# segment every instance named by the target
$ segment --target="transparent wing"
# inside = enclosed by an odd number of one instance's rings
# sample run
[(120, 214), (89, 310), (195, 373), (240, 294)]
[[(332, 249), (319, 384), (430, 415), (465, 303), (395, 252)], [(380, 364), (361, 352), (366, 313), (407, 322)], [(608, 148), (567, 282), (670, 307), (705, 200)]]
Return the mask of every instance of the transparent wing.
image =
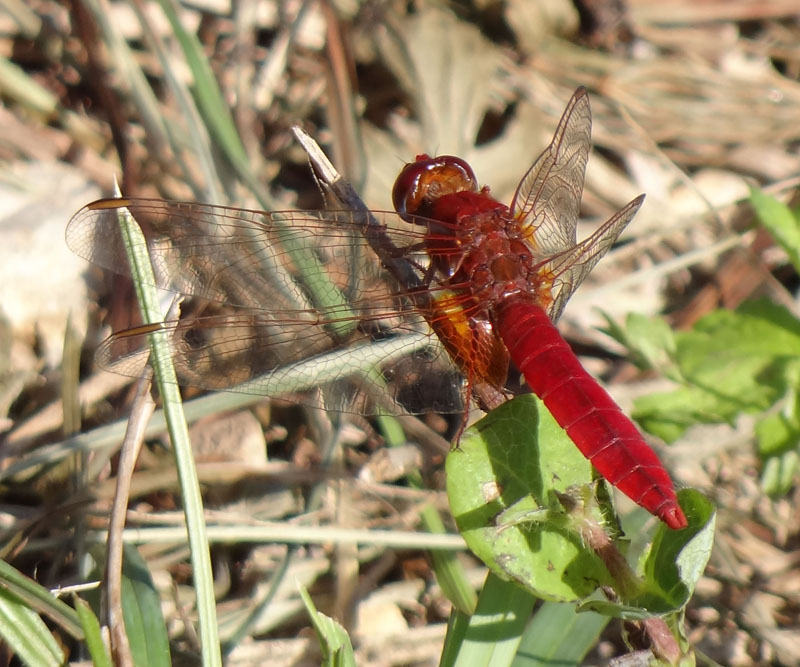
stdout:
[[(200, 315), (155, 326), (168, 332), (181, 384), (210, 389), (224, 389), (268, 396), (303, 391), (314, 385), (379, 369), (379, 382), (411, 412), (457, 412), (463, 410), (463, 381), (436, 340), (414, 300), (384, 272), (363, 233), (363, 224), (352, 212), (265, 212), (160, 200), (120, 199), (98, 201), (79, 210), (67, 227), (67, 244), (81, 257), (119, 273), (130, 273), (119, 230), (118, 212), (126, 207), (146, 231), (148, 252), (154, 267), (157, 286), (210, 301)], [(98, 365), (116, 373), (138, 376), (146, 358), (147, 336), (154, 327), (141, 327), (112, 335), (98, 352)], [(392, 240), (400, 245), (393, 252), (412, 252), (423, 241), (426, 229), (400, 228), (392, 232)], [(370, 413), (371, 407), (346, 405), (351, 392), (340, 385), (339, 408)], [(385, 226), (397, 217), (389, 212), (375, 214)], [(427, 295), (435, 299), (436, 285), (429, 285)]]
[(572, 96), (561, 118), (551, 142), (521, 180), (511, 204), (512, 214), (517, 218), (525, 221), (525, 226), (532, 231), (534, 247), (544, 255), (556, 255), (576, 245), (576, 232), (585, 172), (591, 145), (591, 112), (587, 91), (581, 87)]
[[(145, 232), (158, 287), (230, 305), (268, 309), (273, 311), (307, 309), (341, 301), (341, 292), (353, 302), (376, 281), (380, 268), (363, 233), (364, 225), (354, 212), (262, 211), (153, 199), (104, 199), (85, 206), (71, 219), (66, 232), (67, 245), (78, 255), (100, 266), (122, 274), (130, 275), (118, 222), (119, 209), (127, 208)], [(425, 229), (408, 226), (393, 230), (393, 240), (403, 248), (423, 242)], [(373, 213), (384, 226), (394, 225), (397, 218), (393, 212)]]
[(632, 201), (602, 225), (589, 237), (578, 243), (576, 233), (586, 167), (591, 146), (591, 111), (587, 91), (581, 87), (576, 90), (563, 113), (552, 140), (520, 182), (511, 205), (512, 214), (524, 222), (523, 228), (530, 228), (529, 239), (537, 253), (548, 258), (537, 270), (545, 282), (552, 283), (552, 301), (548, 308), (548, 313), (555, 322), (560, 316), (567, 301), (599, 260), (613, 245), (620, 234), (634, 216), (644, 199), (643, 195)]
[(541, 267), (540, 273), (553, 278), (552, 301), (547, 313), (554, 322), (558, 320), (568, 300), (599, 260), (613, 245), (621, 233), (633, 218), (645, 199), (643, 194), (630, 202), (602, 225), (590, 236), (570, 249), (551, 258)]
[(325, 327), (284, 321), (266, 322), (261, 315), (240, 314), (194, 318), (139, 327), (114, 334), (102, 344), (96, 355), (98, 365), (108, 371), (135, 377), (140, 374), (148, 358), (147, 335), (159, 329), (168, 333), (179, 384), (211, 390), (223, 390), (268, 397), (294, 395), (328, 383), (337, 383), (330, 408), (362, 414), (378, 414), (387, 396), (410, 413), (439, 412), (463, 412), (463, 380), (436, 339), (427, 332), (405, 326), (384, 337), (357, 332), (345, 340), (332, 335)]

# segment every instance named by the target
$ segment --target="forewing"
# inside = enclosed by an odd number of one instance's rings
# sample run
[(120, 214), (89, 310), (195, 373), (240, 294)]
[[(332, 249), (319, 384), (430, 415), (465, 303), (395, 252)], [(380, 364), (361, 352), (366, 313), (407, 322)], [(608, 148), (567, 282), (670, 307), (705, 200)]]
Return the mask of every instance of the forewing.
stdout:
[(591, 111), (587, 91), (581, 86), (572, 96), (561, 118), (551, 142), (521, 180), (512, 202), (511, 209), (514, 216), (525, 221), (523, 225), (533, 231), (534, 246), (544, 255), (554, 255), (574, 246), (576, 242), (576, 231), (585, 172), (591, 145)]
[(559, 318), (568, 300), (602, 256), (606, 254), (635, 215), (645, 198), (643, 194), (630, 202), (602, 225), (590, 236), (574, 247), (551, 258), (547, 262), (540, 270), (543, 275), (553, 278), (553, 300), (547, 312), (554, 323)]
[[(288, 211), (270, 212), (152, 199), (111, 199), (96, 201), (80, 210), (69, 223), (66, 234), (68, 246), (77, 254), (98, 265), (118, 273), (130, 274), (118, 222), (119, 209), (127, 208), (145, 232), (158, 287), (234, 306), (295, 311), (334, 305), (342, 301), (342, 294), (351, 301), (358, 299), (360, 286), (373, 283), (378, 265), (361, 232), (362, 228), (354, 213), (346, 211), (332, 212)], [(419, 242), (423, 234), (411, 229), (397, 232), (407, 242)], [(378, 214), (382, 222), (396, 217), (393, 213)]]

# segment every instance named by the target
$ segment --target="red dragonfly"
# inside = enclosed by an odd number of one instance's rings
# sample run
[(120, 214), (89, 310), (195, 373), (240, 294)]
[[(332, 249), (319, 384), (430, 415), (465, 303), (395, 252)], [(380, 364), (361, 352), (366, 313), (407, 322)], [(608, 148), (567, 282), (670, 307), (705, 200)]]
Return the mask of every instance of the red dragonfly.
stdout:
[[(571, 295), (633, 217), (645, 197), (637, 197), (583, 241), (577, 243), (576, 232), (585, 171), (591, 144), (591, 113), (587, 92), (580, 87), (570, 100), (551, 142), (520, 181), (510, 207), (492, 199), (488, 187), (480, 188), (470, 165), (457, 157), (420, 155), (400, 172), (392, 192), (396, 212), (310, 211), (267, 212), (151, 199), (104, 199), (85, 206), (71, 219), (66, 242), (78, 255), (116, 272), (128, 272), (116, 213), (126, 207), (145, 229), (159, 287), (205, 299), (205, 311), (157, 326), (173, 331), (173, 353), (182, 384), (276, 396), (349, 375), (347, 387), (337, 386), (338, 409), (352, 409), (352, 397), (373, 384), (394, 387), (394, 397), (409, 412), (465, 410), (464, 395), (488, 410), (502, 402), (509, 363), (513, 362), (571, 439), (605, 479), (675, 530), (687, 525), (668, 474), (633, 423), (581, 365), (554, 325)], [(97, 353), (100, 366), (134, 376), (140, 371), (150, 325), (112, 335)], [(420, 370), (439, 369), (439, 385), (421, 381)]]

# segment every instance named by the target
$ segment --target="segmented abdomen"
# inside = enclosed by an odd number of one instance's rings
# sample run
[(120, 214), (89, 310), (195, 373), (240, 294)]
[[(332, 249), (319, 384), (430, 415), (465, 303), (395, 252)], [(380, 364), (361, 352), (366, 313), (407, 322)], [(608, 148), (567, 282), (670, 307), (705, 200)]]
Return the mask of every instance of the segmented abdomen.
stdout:
[(662, 520), (672, 529), (681, 529), (688, 523), (677, 501), (672, 481), (656, 455), (636, 427), (609, 395), (583, 367), (542, 308), (526, 295), (516, 294), (504, 299), (495, 309), (495, 325), (509, 351), (511, 358), (523, 374), (530, 386), (576, 445), (603, 477), (638, 504)]

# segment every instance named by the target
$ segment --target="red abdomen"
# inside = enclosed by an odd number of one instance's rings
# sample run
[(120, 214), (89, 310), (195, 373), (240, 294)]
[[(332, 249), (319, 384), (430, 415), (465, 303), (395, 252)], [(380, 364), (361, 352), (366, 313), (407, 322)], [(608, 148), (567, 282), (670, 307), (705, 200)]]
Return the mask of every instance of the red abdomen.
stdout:
[(634, 501), (675, 529), (686, 528), (687, 521), (677, 501), (672, 481), (656, 455), (636, 427), (609, 395), (583, 367), (547, 315), (529, 296), (517, 294), (502, 299), (495, 311), (495, 326), (508, 349), (511, 357), (533, 390), (576, 445), (603, 477)]

